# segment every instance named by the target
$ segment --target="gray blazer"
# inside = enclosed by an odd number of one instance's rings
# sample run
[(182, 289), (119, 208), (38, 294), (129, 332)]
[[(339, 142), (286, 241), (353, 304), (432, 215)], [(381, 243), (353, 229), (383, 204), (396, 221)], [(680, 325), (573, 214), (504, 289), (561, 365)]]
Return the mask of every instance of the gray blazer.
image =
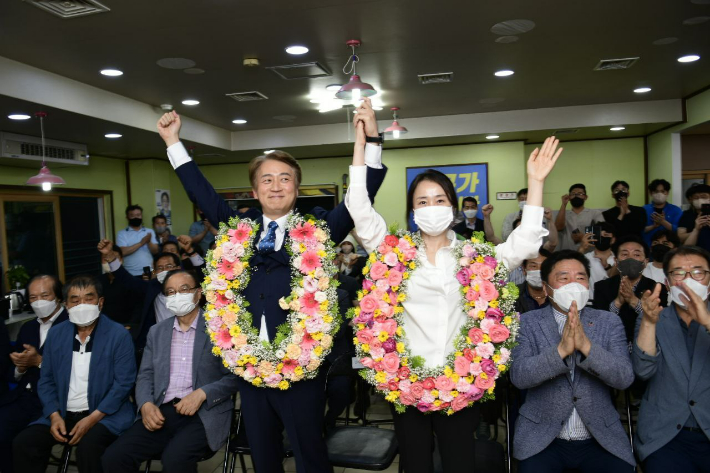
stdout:
[(558, 354), (557, 347), (561, 339), (551, 306), (522, 314), (517, 346), (512, 350), (511, 380), (516, 387), (528, 390), (524, 403), (520, 409), (515, 428), (513, 455), (520, 460), (527, 459), (548, 447), (558, 435), (575, 408), (590, 433), (603, 448), (632, 465), (636, 465), (630, 442), (621, 424), (619, 414), (612, 402), (610, 388), (622, 390), (630, 386), (634, 378), (624, 327), (619, 317), (609, 312), (584, 307), (580, 315), (580, 321), (592, 345), (588, 358), (576, 351), (576, 368), (573, 382), (568, 367)]
[[(233, 404), (231, 397), (237, 390), (237, 377), (224, 367), (220, 358), (211, 354), (212, 345), (206, 333), (204, 315), (201, 310), (198, 318), (193, 351), (193, 367), (192, 371), (193, 389), (202, 388), (206, 394), (206, 399), (197, 412), (204, 426), (209, 446), (214, 451), (219, 450), (226, 440), (230, 429)], [(136, 399), (140, 417), (140, 407), (148, 401), (160, 406), (164, 401), (164, 397), (169, 384), (171, 344), (175, 317), (171, 317), (150, 328), (136, 384)]]
[[(649, 382), (642, 400), (639, 413), (636, 446), (640, 459), (643, 460), (673, 439), (685, 423), (692, 412), (706, 436), (710, 439), (710, 336), (702, 325), (699, 329), (694, 349), (692, 367), (689, 359), (685, 341), (674, 304), (661, 311), (656, 328), (657, 354), (653, 356), (646, 354), (634, 343), (632, 355), (634, 370), (638, 377)], [(635, 328), (638, 335), (640, 317)]]

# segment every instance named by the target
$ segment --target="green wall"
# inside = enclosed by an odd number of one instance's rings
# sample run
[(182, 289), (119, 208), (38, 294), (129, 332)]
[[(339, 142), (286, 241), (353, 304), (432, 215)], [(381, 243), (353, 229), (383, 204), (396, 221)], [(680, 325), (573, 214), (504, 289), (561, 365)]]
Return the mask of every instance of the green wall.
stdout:
[[(55, 167), (49, 166), (52, 172), (62, 177), (66, 183), (65, 188), (101, 190), (109, 190), (113, 192), (113, 207), (116, 227), (120, 229), (125, 222), (122, 218), (127, 201), (125, 171), (125, 165), (123, 160), (105, 158), (97, 156), (91, 156), (89, 166)], [(37, 173), (40, 167), (38, 163), (37, 168), (0, 166), (0, 185), (24, 185), (28, 178)], [(40, 188), (36, 187), (38, 195), (44, 193)]]

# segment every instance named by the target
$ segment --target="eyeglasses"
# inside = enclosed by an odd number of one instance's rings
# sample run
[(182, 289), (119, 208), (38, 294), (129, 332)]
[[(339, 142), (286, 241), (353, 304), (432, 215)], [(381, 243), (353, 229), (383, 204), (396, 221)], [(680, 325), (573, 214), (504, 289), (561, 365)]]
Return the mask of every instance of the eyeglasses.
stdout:
[(164, 271), (168, 271), (179, 268), (178, 267), (172, 264), (167, 264), (169, 265), (160, 266), (156, 266), (156, 271), (160, 272)]
[(186, 285), (181, 287), (176, 291), (173, 289), (167, 289), (164, 293), (165, 296), (169, 297), (174, 295), (178, 293), (181, 294), (187, 294), (192, 292), (197, 289), (199, 288), (197, 287), (191, 287)]
[(681, 281), (685, 279), (688, 274), (696, 281), (700, 281), (704, 278), (706, 274), (710, 272), (709, 270), (696, 269), (696, 270), (689, 271), (681, 270), (677, 270), (669, 272), (669, 273), (673, 280), (677, 281)]

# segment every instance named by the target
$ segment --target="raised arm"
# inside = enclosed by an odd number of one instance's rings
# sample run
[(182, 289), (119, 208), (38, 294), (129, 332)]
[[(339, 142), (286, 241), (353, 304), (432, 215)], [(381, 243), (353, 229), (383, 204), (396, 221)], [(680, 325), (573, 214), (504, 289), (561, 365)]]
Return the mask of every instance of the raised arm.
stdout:
[(536, 148), (531, 154), (527, 163), (528, 191), (527, 203), (524, 208), (521, 223), (510, 235), (505, 242), (496, 247), (496, 257), (502, 260), (509, 270), (513, 270), (522, 263), (523, 259), (534, 258), (538, 255), (542, 240), (549, 233), (542, 225), (544, 210), (542, 205), (544, 181), (552, 170), (563, 149), (557, 149), (559, 141), (553, 137), (548, 137), (540, 149)]
[(489, 203), (482, 207), (482, 211), (484, 218), (484, 230), (485, 236), (487, 241), (497, 245), (501, 244), (503, 241), (495, 235), (495, 231), (492, 224), (490, 216), (494, 209), (493, 205)]
[(366, 144), (364, 126), (363, 121), (357, 121), (356, 126), (356, 140), (354, 148), (353, 164), (350, 168), (350, 184), (345, 199), (345, 203), (354, 222), (356, 231), (366, 251), (371, 252), (377, 247), (387, 234), (387, 226), (382, 216), (377, 213), (371, 204), (365, 182), (367, 170), (365, 163), (365, 148)]
[(200, 171), (185, 149), (179, 138), (179, 133), (181, 126), (181, 121), (177, 112), (173, 111), (163, 115), (157, 123), (158, 132), (168, 148), (168, 156), (170, 161), (183, 185), (190, 200), (198, 205), (212, 225), (219, 229), (219, 222), (226, 221), (237, 214), (216, 192), (213, 187)]

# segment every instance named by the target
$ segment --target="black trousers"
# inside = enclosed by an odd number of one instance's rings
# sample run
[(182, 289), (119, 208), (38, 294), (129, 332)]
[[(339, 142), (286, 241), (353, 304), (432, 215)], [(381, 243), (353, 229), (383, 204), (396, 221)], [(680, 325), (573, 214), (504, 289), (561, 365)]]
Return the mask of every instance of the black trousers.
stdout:
[(670, 472), (705, 473), (710, 472), (710, 440), (701, 432), (692, 432), (684, 429), (679, 431), (678, 435), (665, 445), (647, 457), (644, 462), (643, 467), (646, 473)]
[(333, 471), (328, 456), (323, 431), (325, 404), (325, 375), (322, 371), (316, 379), (295, 382), (287, 391), (281, 391), (276, 389), (256, 387), (239, 378), (239, 391), (242, 402), (242, 414), (255, 468), (258, 473), (282, 473), (284, 456), (283, 445), (283, 432), (285, 428), (296, 462), (297, 473), (328, 473)]
[[(13, 443), (15, 471), (25, 473), (45, 473), (52, 448), (59, 443), (50, 432), (50, 427), (46, 425), (31, 425), (18, 434)], [(80, 473), (102, 473), (101, 458), (105, 450), (118, 437), (112, 433), (102, 423), (98, 423), (89, 430), (75, 447), (77, 465)], [(72, 430), (75, 425), (88, 414), (75, 415), (67, 412), (65, 423), (67, 433)]]
[(535, 455), (519, 462), (518, 473), (561, 473), (567, 469), (573, 468), (578, 469), (583, 473), (631, 473), (635, 470), (632, 465), (617, 457), (606, 450), (593, 439), (574, 441), (568, 441), (556, 438), (547, 448)]
[(413, 407), (408, 407), (404, 413), (400, 414), (393, 410), (393, 416), (396, 436), (399, 444), (400, 460), (406, 473), (430, 473), (434, 471), (433, 457), (434, 443), (434, 436), (436, 436), (441, 454), (444, 473), (461, 473), (473, 471), (475, 440), (474, 433), (478, 425), (480, 417), (480, 409), (478, 405), (466, 408), (450, 416), (437, 412), (424, 414)]
[(9, 395), (17, 395), (16, 399), (0, 406), (0, 473), (14, 473), (12, 449), (13, 440), (29, 423), (38, 419), (42, 414), (42, 407), (38, 397), (35, 393), (18, 386), (16, 389), (21, 389), (22, 391), (18, 393), (12, 393)]
[(142, 462), (153, 459), (160, 459), (163, 471), (168, 473), (179, 472), (197, 472), (197, 462), (204, 456), (210, 452), (204, 426), (198, 415), (186, 416), (177, 413), (172, 403), (160, 405), (160, 410), (165, 419), (163, 427), (156, 431), (148, 431), (141, 420), (138, 420), (107, 449), (102, 459), (104, 472), (111, 473), (138, 472)]

